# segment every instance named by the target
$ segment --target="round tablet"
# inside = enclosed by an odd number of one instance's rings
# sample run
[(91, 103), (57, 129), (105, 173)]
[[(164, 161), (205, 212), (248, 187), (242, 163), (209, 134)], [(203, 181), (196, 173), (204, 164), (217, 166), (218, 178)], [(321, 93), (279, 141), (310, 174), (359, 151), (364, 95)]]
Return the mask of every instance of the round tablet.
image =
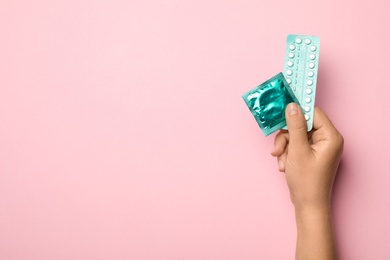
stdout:
[(293, 72), (292, 71), (292, 70), (288, 70), (287, 69), (286, 74), (290, 76), (290, 74), (291, 76)]
[(307, 87), (306, 92), (307, 94), (311, 94), (312, 92), (312, 90), (308, 88)]
[(293, 62), (292, 61), (288, 61), (287, 64), (289, 67), (293, 66)]
[(310, 87), (313, 83), (313, 81), (311, 80), (307, 80), (307, 83)]
[(311, 117), (307, 114), (304, 115), (306, 120), (308, 121), (310, 118)]
[(299, 44), (302, 43), (302, 39), (300, 38), (296, 38), (295, 42)]
[(309, 39), (305, 39), (305, 43), (308, 44), (312, 43), (311, 42), (311, 40)]
[(293, 58), (295, 56), (294, 53), (290, 52), (288, 55), (289, 58)]
[(289, 45), (289, 49), (292, 50), (296, 49), (295, 48), (295, 46), (296, 45), (293, 44)]
[(313, 71), (309, 71), (308, 74), (309, 77), (313, 77), (314, 76), (314, 72)]
[(292, 82), (290, 78), (288, 78), (286, 79), (287, 83), (291, 84), (290, 83)]
[(310, 49), (312, 51), (316, 51), (317, 47), (316, 49), (316, 46), (311, 46)]
[(307, 112), (311, 111), (310, 110), (310, 107), (309, 106), (305, 106), (304, 110)]
[(315, 54), (312, 54), (308, 57), (312, 60), (314, 60), (316, 58)]
[(305, 102), (308, 103), (312, 102), (311, 101), (311, 99), (312, 98), (309, 97), (305, 98)]
[(310, 62), (308, 66), (309, 66), (309, 68), (313, 69), (315, 66), (316, 65), (312, 62)]

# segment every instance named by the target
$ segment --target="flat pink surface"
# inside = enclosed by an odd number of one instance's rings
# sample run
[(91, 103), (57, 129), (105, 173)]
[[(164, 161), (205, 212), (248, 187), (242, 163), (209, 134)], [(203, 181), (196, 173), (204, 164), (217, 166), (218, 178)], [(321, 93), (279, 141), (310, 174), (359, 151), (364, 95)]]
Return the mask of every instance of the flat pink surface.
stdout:
[(293, 259), (296, 237), (294, 214), (283, 175), (278, 173), (275, 159), (270, 156), (274, 136), (264, 137), (241, 98), (242, 94), (282, 70), (286, 36), (291, 33), (321, 36), (321, 51), (317, 104), (325, 110), (345, 137), (345, 151), (334, 192), (333, 215), (339, 258), (349, 260), (390, 259), (390, 167), (389, 160), (390, 66), (389, 1), (337, 1), (264, 1), (163, 1), (139, 0), (123, 1), (2, 0), (0, 4), (0, 259), (11, 260), (113, 259), (156, 260), (207, 259), (214, 260)]

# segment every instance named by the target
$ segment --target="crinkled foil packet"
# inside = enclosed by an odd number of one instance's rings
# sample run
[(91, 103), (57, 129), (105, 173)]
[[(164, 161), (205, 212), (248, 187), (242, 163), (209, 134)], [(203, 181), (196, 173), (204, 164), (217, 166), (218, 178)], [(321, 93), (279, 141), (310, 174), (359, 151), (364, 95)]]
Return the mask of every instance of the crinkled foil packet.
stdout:
[(292, 102), (299, 103), (292, 91), (283, 74), (281, 72), (243, 95), (242, 96), (246, 104), (253, 115), (265, 136), (267, 136), (286, 126), (285, 114), (285, 110), (288, 104)]

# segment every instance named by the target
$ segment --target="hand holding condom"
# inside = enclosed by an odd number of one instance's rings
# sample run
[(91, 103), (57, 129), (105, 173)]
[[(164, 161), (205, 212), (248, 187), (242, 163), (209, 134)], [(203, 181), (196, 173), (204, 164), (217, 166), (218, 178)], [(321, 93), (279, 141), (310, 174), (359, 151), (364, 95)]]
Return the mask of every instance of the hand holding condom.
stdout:
[(306, 128), (306, 121), (300, 107), (296, 104), (290, 103), (287, 107), (285, 115), (289, 132), (282, 130), (275, 136), (274, 148), (271, 155), (278, 158), (279, 171), (284, 172), (290, 192), (291, 199), (295, 206), (306, 205), (321, 205), (329, 203), (332, 188), (334, 180), (341, 157), (344, 141), (342, 136), (335, 127), (323, 111), (319, 108), (315, 106), (314, 115), (314, 128), (311, 132), (307, 133)]

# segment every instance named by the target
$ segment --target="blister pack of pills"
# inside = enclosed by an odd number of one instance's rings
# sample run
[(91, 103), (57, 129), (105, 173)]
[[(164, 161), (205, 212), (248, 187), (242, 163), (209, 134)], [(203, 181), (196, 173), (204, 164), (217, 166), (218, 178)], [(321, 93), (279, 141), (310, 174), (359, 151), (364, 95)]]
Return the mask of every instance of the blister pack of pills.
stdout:
[(267, 136), (271, 134), (285, 126), (286, 126), (285, 114), (285, 110), (288, 104), (292, 102), (299, 103), (298, 101), (282, 73), (278, 73), (278, 74), (241, 96), (256, 120), (263, 133)]
[[(320, 41), (319, 37), (314, 36), (294, 35), (288, 35), (287, 39), (286, 50), (284, 65), (284, 74), (294, 94), (299, 101), (304, 112), (307, 123), (307, 131), (311, 130), (313, 126), (313, 118), (314, 110), (318, 68)], [(287, 127), (283, 128), (287, 130)]]

